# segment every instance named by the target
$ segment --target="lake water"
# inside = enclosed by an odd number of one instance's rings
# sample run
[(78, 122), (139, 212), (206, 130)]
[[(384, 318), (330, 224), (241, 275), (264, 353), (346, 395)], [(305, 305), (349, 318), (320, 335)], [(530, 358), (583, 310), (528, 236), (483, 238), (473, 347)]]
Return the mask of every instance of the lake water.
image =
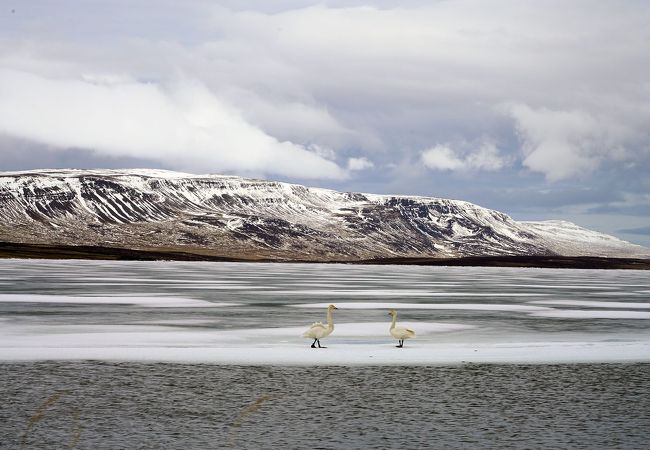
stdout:
[(259, 448), (448, 448), (646, 449), (650, 430), (650, 364), (520, 365), (466, 365), (451, 367), (354, 366), (350, 367), (226, 366), (202, 364), (163, 364), (84, 362), (44, 362), (1, 365), (0, 447), (5, 448), (102, 448), (156, 449)]
[[(650, 279), (648, 272), (494, 268), (161, 262), (114, 262), (1, 260), (0, 269), (0, 448), (57, 448), (309, 448), (643, 448), (650, 437)], [(301, 334), (313, 321), (324, 321), (326, 305), (336, 303), (334, 333), (322, 341), (327, 349), (311, 349)], [(398, 309), (398, 323), (412, 327), (418, 335), (399, 350), (388, 333), (390, 307)]]

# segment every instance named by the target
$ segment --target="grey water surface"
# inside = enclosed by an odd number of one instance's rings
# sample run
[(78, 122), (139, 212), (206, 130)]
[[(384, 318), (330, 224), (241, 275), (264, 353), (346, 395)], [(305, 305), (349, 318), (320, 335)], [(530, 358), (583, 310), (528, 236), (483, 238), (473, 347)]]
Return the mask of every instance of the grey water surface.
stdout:
[(454, 367), (274, 367), (83, 362), (40, 362), (1, 365), (0, 448), (170, 449), (261, 448), (400, 448), (521, 448), (646, 449), (650, 432), (650, 364), (518, 365), (469, 365)]

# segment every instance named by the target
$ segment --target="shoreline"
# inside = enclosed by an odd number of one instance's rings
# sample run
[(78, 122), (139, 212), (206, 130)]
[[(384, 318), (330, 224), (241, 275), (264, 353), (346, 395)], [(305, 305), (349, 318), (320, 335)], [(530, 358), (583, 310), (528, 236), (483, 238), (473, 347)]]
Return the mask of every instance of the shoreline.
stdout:
[(343, 342), (331, 342), (327, 350), (314, 350), (305, 345), (267, 345), (259, 347), (243, 346), (224, 347), (214, 346), (199, 346), (75, 347), (5, 347), (0, 349), (0, 364), (23, 363), (46, 361), (88, 361), (152, 363), (209, 364), (225, 366), (301, 366), (305, 367), (330, 366), (459, 366), (471, 364), (509, 364), (544, 365), (567, 364), (619, 364), (650, 363), (650, 341), (631, 342), (587, 342), (583, 341), (567, 342), (519, 342), (423, 344), (411, 343), (404, 349), (395, 349), (393, 343), (380, 343), (369, 348), (366, 344), (347, 344)]
[(147, 249), (132, 249), (117, 247), (61, 245), (53, 245), (0, 242), (0, 259), (60, 259), (146, 261), (180, 261), (274, 263), (335, 264), (384, 265), (452, 266), (542, 268), (575, 269), (650, 270), (650, 259), (579, 256), (536, 255), (514, 256), (475, 256), (455, 258), (413, 257), (391, 257), (356, 260), (340, 260), (332, 259), (314, 260), (279, 258), (234, 257), (188, 251), (181, 248), (169, 250)]

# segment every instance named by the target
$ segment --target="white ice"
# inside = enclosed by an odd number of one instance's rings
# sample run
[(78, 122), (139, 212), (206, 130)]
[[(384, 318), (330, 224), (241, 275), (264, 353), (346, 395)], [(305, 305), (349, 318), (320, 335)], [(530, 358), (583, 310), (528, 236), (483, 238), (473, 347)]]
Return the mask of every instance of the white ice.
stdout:
[[(483, 338), (481, 329), (458, 323), (405, 323), (418, 331), (418, 339), (408, 340), (404, 349), (396, 349), (394, 340), (388, 334), (388, 322), (348, 323), (337, 324), (333, 335), (321, 341), (328, 349), (309, 349), (311, 341), (300, 336), (306, 327), (259, 328), (224, 330), (212, 330), (204, 328), (134, 325), (37, 325), (27, 326), (7, 321), (0, 329), (0, 361), (69, 360), (95, 359), (117, 361), (149, 361), (260, 365), (414, 365), (480, 363), (533, 363), (650, 361), (650, 336), (619, 336), (616, 340), (607, 334), (577, 334), (570, 339), (565, 335), (541, 334), (525, 336), (502, 333), (497, 340)], [(463, 339), (452, 337), (460, 333)]]
[[(335, 324), (336, 337), (373, 337), (388, 336), (388, 330), (390, 325), (388, 321), (385, 322), (371, 322), (349, 323)], [(476, 327), (470, 325), (453, 323), (410, 322), (400, 322), (400, 326), (404, 326), (414, 329), (419, 336), (428, 335), (436, 333), (468, 330)], [(299, 336), (309, 327), (305, 326), (299, 327), (271, 328), (260, 330), (256, 330), (256, 335), (260, 333), (269, 336)]]
[(578, 310), (552, 309), (551, 310), (545, 311), (534, 312), (529, 315), (538, 317), (555, 318), (591, 319), (650, 319), (650, 312), (646, 311), (605, 310)]
[(534, 304), (557, 305), (602, 308), (634, 309), (650, 309), (650, 303), (646, 302), (619, 302), (597, 301), (569, 300), (541, 300), (539, 301), (534, 301), (528, 302)]
[[(489, 311), (514, 311), (529, 312), (550, 310), (551, 308), (526, 304), (487, 304), (479, 303), (475, 304), (467, 303), (410, 303), (388, 302), (334, 302), (339, 309), (410, 309), (433, 310), (466, 310)], [(307, 304), (293, 304), (288, 306), (300, 308), (327, 308), (330, 303), (311, 303)]]
[(41, 303), (64, 304), (119, 304), (158, 308), (178, 308), (193, 307), (197, 308), (216, 307), (237, 306), (240, 305), (236, 303), (218, 302), (210, 302), (202, 300), (178, 297), (138, 296), (113, 296), (109, 297), (95, 296), (77, 296), (55, 295), (20, 294), (0, 294), (0, 302), (11, 303)]
[(364, 289), (345, 290), (333, 289), (317, 290), (315, 289), (310, 289), (306, 290), (271, 290), (254, 292), (257, 295), (271, 295), (294, 296), (331, 296), (335, 295), (348, 296), (396, 297), (406, 297), (410, 296), (425, 297), (541, 297), (550, 295), (545, 293), (503, 293), (499, 292), (495, 293), (489, 292), (484, 293), (470, 292), (434, 292), (423, 290), (412, 290)]

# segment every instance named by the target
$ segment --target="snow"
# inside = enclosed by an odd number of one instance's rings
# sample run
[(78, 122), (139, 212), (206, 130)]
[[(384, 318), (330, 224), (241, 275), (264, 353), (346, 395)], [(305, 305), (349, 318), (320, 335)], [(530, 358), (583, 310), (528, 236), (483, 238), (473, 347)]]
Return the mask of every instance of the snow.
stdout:
[[(440, 310), (466, 310), (489, 311), (511, 311), (530, 312), (551, 310), (551, 308), (530, 305), (510, 304), (487, 304), (481, 303), (473, 304), (451, 303), (410, 303), (388, 302), (334, 302), (338, 309), (394, 309), (398, 310), (403, 309)], [(327, 308), (328, 303), (312, 303), (308, 304), (294, 304), (289, 306), (300, 308)]]
[[(296, 327), (256, 330), (202, 331), (180, 331), (176, 328), (159, 326), (121, 327), (69, 327), (65, 330), (43, 327), (28, 334), (22, 328), (22, 334), (11, 334), (11, 327), (4, 326), (0, 331), (0, 361), (69, 360), (93, 359), (98, 360), (152, 362), (178, 362), (259, 365), (430, 365), (474, 363), (514, 363), (611, 362), (650, 361), (650, 340), (612, 340), (605, 337), (595, 341), (593, 336), (586, 340), (519, 340), (506, 336), (500, 342), (438, 342), (439, 337), (448, 332), (463, 332), (451, 324), (417, 324), (418, 339), (407, 341), (404, 349), (396, 349), (394, 340), (387, 336), (387, 323), (370, 324), (340, 324), (335, 329), (336, 337), (331, 336), (321, 341), (328, 349), (311, 349), (309, 340), (296, 336)], [(429, 335), (423, 332), (428, 329)]]
[(572, 300), (540, 300), (538, 301), (532, 301), (528, 303), (551, 305), (575, 306), (586, 307), (603, 308), (636, 309), (650, 309), (650, 302), (620, 302), (598, 301)]
[(306, 289), (302, 290), (268, 290), (256, 292), (257, 295), (271, 295), (294, 296), (330, 296), (334, 295), (347, 296), (392, 297), (396, 296), (407, 297), (541, 297), (549, 295), (545, 293), (488, 293), (466, 292), (434, 292), (423, 290), (400, 290), (378, 289), (352, 289), (348, 290), (338, 289)]
[[(181, 225), (186, 218), (202, 246), (220, 248), (232, 241), (233, 235), (247, 243), (253, 253), (259, 248), (287, 249), (294, 245), (309, 255), (331, 253), (328, 258), (347, 256), (362, 258), (385, 256), (465, 256), (477, 254), (544, 254), (550, 250), (566, 255), (623, 256), (650, 257), (650, 250), (563, 221), (517, 222), (504, 214), (466, 202), (432, 197), (346, 193), (292, 184), (219, 175), (200, 175), (148, 169), (98, 170), (55, 169), (18, 172), (0, 172), (0, 190), (5, 196), (0, 204), (0, 224), (10, 230), (18, 225), (25, 228), (24, 232), (7, 240), (18, 243), (28, 235), (33, 243), (50, 243), (52, 228), (75, 229), (73, 234), (58, 233), (57, 238), (67, 244), (106, 242), (106, 237), (88, 225), (105, 223), (109, 217), (114, 223), (113, 240), (114, 244), (147, 247), (153, 243), (146, 233), (164, 226), (169, 233), (155, 235), (156, 245), (170, 247), (188, 245)], [(379, 230), (370, 225), (381, 218), (385, 208), (394, 208), (398, 214), (395, 221), (383, 221)], [(215, 235), (214, 225), (192, 219), (200, 216), (226, 220), (225, 228)], [(273, 224), (278, 218), (303, 227), (284, 236), (281, 227)], [(478, 229), (490, 231), (490, 237), (481, 239), (471, 246), (463, 245), (475, 238)], [(88, 177), (110, 181), (109, 188), (97, 187)], [(264, 233), (282, 240), (279, 244), (269, 244)], [(441, 228), (454, 230), (450, 236), (437, 233)], [(399, 233), (401, 242), (411, 242), (409, 246), (397, 244), (395, 238)], [(96, 195), (83, 198), (82, 193), (91, 189)], [(52, 202), (59, 195), (66, 200)], [(141, 241), (133, 241), (135, 231)], [(124, 196), (122, 190), (135, 193)]]
[(238, 306), (238, 303), (216, 302), (210, 302), (202, 300), (178, 297), (162, 297), (114, 296), (109, 297), (91, 296), (40, 295), (35, 294), (0, 294), (0, 302), (11, 303), (41, 303), (64, 304), (121, 304), (154, 308), (206, 308), (217, 307)]
[(587, 255), (605, 257), (626, 257), (650, 258), (650, 249), (624, 241), (613, 236), (580, 227), (570, 222), (561, 220), (535, 221), (520, 222), (543, 239), (550, 250), (562, 255), (571, 256)]
[(585, 319), (650, 319), (650, 312), (642, 311), (608, 310), (571, 310), (553, 309), (555, 310), (541, 311), (530, 314), (537, 317), (558, 318)]
[[(387, 335), (388, 330), (390, 325), (389, 322), (361, 322), (357, 323), (340, 323), (335, 324), (335, 332), (337, 337), (374, 337)], [(449, 323), (415, 322), (400, 322), (399, 325), (413, 329), (417, 332), (418, 336), (428, 335), (437, 333), (459, 331), (476, 328), (474, 326), (465, 324)], [(285, 327), (283, 328), (275, 328), (255, 330), (255, 336), (299, 336), (309, 327)]]

